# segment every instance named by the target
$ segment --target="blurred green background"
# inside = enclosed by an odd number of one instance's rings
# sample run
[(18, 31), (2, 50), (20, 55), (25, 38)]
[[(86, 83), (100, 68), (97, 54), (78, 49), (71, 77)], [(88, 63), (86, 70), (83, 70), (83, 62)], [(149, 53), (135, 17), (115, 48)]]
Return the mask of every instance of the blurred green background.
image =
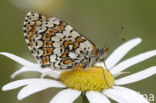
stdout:
[[(53, 17), (57, 17), (67, 22), (68, 23), (81, 33), (88, 37), (92, 41), (99, 47), (102, 47), (111, 35), (118, 31), (121, 25), (125, 23), (126, 27), (112, 42), (109, 53), (110, 53), (118, 46), (124, 42), (119, 40), (124, 37), (128, 40), (136, 37), (140, 37), (144, 40), (141, 44), (128, 53), (123, 59), (123, 60), (136, 55), (143, 52), (150, 50), (156, 49), (156, 0), (94, 0), (38, 0), (38, 2), (35, 0), (1, 0), (0, 3), (0, 52), (7, 52), (15, 54), (31, 61), (35, 61), (28, 49), (24, 39), (22, 28), (25, 16), (28, 11), (35, 11), (44, 13)], [(48, 103), (51, 99), (53, 95), (57, 93), (60, 89), (49, 89), (39, 93), (33, 95), (19, 102), (16, 97), (17, 94), (20, 89), (4, 92), (0, 91), (0, 102), (3, 103)], [(24, 74), (19, 76), (12, 80), (10, 79), (10, 75), (15, 71), (21, 67), (19, 64), (3, 56), (0, 56), (0, 88), (7, 83), (19, 79), (23, 78), (27, 75)], [(139, 82), (130, 84), (125, 86), (140, 92), (143, 94), (147, 94), (150, 98), (150, 94), (156, 95), (156, 75), (149, 78)], [(148, 67), (156, 65), (156, 57), (153, 57), (126, 70), (132, 73), (148, 68)], [(26, 73), (31, 77), (36, 77), (36, 75), (31, 75), (31, 73)], [(79, 103), (80, 99), (75, 102)], [(156, 103), (156, 99), (155, 102), (150, 103)]]

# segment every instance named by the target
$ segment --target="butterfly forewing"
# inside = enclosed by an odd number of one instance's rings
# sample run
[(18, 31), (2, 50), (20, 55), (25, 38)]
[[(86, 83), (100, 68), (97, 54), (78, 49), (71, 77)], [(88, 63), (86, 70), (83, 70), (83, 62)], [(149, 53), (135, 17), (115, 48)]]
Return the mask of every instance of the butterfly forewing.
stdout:
[(26, 17), (24, 24), (24, 35), (29, 48), (32, 53), (42, 65), (42, 67), (50, 67), (53, 69), (71, 69), (77, 65), (78, 64), (82, 63), (84, 66), (93, 64), (95, 61), (96, 53), (96, 49), (93, 43), (92, 43), (86, 38), (71, 27), (71, 26), (55, 17), (51, 18), (47, 16), (37, 13), (29, 12)]

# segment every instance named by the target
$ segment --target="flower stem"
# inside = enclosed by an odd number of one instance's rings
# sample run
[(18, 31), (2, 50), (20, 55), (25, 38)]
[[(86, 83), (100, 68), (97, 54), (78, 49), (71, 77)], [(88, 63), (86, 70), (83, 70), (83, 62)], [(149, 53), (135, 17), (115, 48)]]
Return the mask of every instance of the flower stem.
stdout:
[(89, 103), (89, 102), (85, 95), (82, 95), (82, 103)]

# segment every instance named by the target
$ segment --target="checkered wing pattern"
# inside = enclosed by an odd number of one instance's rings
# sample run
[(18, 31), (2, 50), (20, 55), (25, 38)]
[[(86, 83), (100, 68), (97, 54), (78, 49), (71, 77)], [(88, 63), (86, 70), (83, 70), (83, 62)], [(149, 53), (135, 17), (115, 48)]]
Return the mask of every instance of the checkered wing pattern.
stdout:
[(24, 35), (28, 46), (33, 55), (37, 58), (37, 60), (41, 63), (42, 67), (49, 67), (53, 69), (71, 69), (76, 66), (76, 65), (81, 63), (84, 67), (94, 64), (94, 63), (96, 59), (97, 50), (94, 44), (85, 37), (72, 28), (72, 27), (63, 21), (55, 17), (51, 18), (42, 14), (31, 12), (29, 12), (26, 17), (25, 19), (24, 26)]

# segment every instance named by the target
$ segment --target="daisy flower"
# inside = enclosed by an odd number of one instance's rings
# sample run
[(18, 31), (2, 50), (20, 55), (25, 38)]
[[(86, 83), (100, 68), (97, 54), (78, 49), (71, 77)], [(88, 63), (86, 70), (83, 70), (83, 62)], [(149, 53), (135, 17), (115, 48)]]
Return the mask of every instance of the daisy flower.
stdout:
[[(126, 72), (122, 72), (132, 66), (156, 55), (156, 50), (152, 50), (135, 56), (123, 61), (120, 61), (128, 52), (136, 46), (142, 41), (141, 38), (135, 38), (123, 44), (116, 49), (105, 61), (107, 68), (107, 70), (103, 62), (98, 63), (93, 67), (89, 67), (86, 69), (82, 69), (81, 65), (72, 69), (73, 70), (64, 71), (60, 71), (52, 70), (49, 68), (44, 68), (46, 69), (41, 68), (39, 64), (35, 64), (24, 59), (9, 53), (3, 53), (5, 52), (0, 53), (2, 55), (4, 55), (14, 60), (20, 64), (24, 66), (23, 67), (14, 73), (12, 74), (11, 78), (15, 77), (21, 73), (26, 72), (40, 72), (41, 74), (41, 78), (32, 78), (14, 81), (3, 86), (2, 90), (5, 91), (15, 89), (21, 87), (23, 87), (19, 92), (17, 96), (18, 100), (21, 100), (33, 94), (46, 89), (49, 88), (64, 88), (50, 100), (49, 103), (71, 103), (75, 101), (80, 95), (85, 95), (89, 101), (91, 103), (111, 103), (110, 99), (108, 98), (112, 99), (117, 102), (122, 103), (149, 103), (147, 99), (146, 99), (140, 94), (133, 90), (124, 87), (121, 85), (124, 85), (142, 80), (156, 74), (156, 66), (153, 66), (141, 71), (118, 79), (116, 79), (117, 76), (122, 74)], [(51, 78), (43, 78), (46, 76), (53, 77)]]

